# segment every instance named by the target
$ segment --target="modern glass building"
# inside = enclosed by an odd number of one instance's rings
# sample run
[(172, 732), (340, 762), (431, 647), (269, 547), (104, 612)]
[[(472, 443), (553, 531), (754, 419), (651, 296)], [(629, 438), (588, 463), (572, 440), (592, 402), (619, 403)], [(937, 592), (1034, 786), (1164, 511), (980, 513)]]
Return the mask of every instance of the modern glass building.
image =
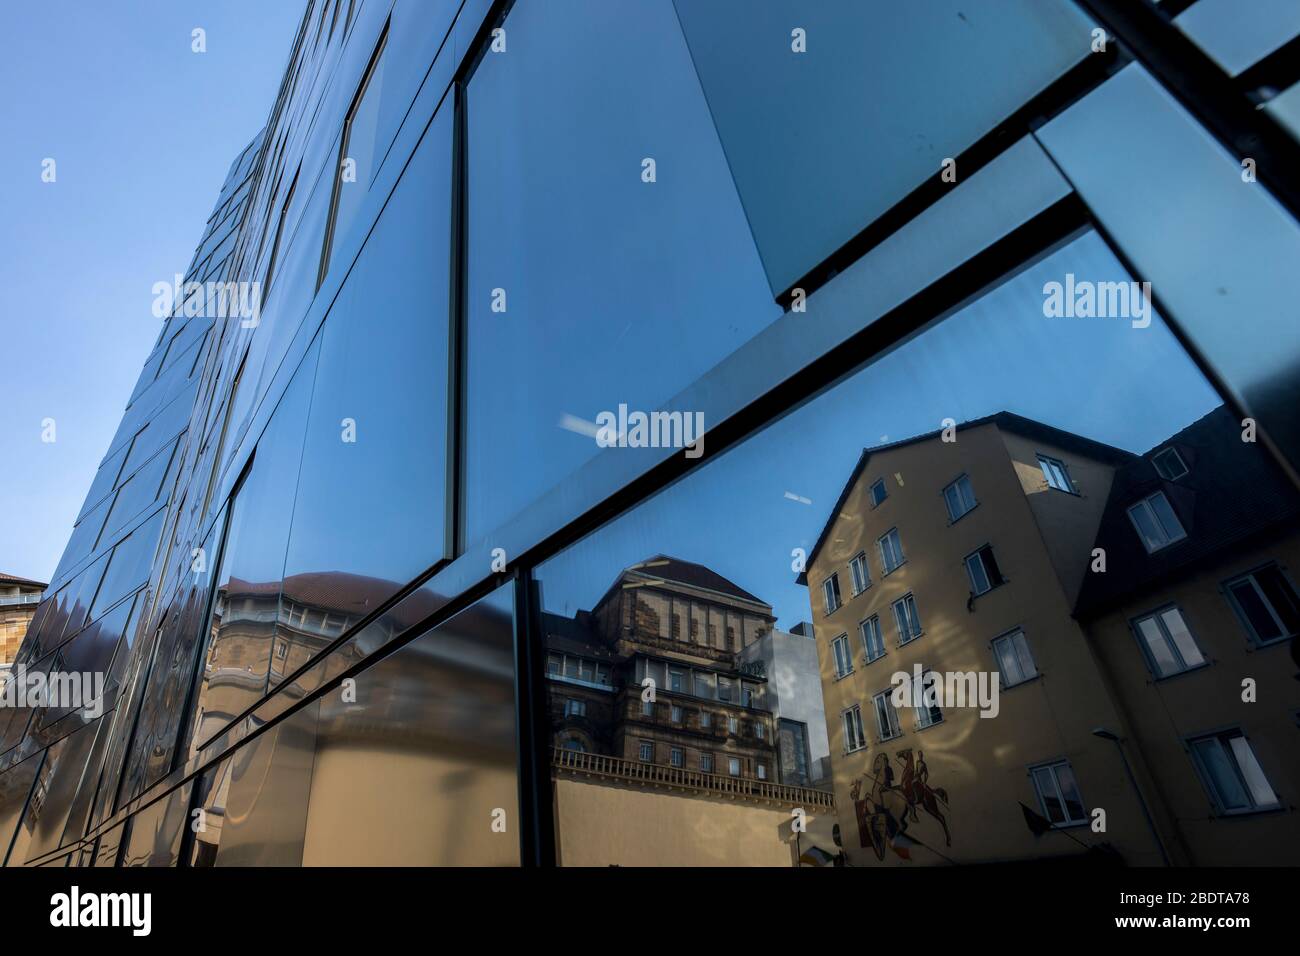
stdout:
[(1053, 859), (1158, 864), (1300, 863), (1297, 637), (1300, 632), (1300, 304), (1292, 283), (1300, 254), (1300, 21), (1295, 4), (1220, 0), (1000, 0), (996, 3), (743, 0), (310, 0), (264, 129), (233, 161), (189, 270), (157, 291), (162, 327), (6, 683), (0, 718), (0, 856), (8, 865), (659, 864), (912, 866)]

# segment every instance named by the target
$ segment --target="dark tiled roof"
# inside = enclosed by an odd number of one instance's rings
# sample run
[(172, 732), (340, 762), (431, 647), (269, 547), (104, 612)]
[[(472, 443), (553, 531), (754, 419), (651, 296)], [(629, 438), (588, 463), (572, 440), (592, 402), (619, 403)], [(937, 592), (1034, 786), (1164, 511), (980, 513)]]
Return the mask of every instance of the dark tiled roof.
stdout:
[[(1197, 568), (1295, 525), (1300, 518), (1300, 496), (1263, 447), (1242, 441), (1240, 424), (1227, 406), (1220, 406), (1116, 472), (1094, 546), (1105, 549), (1107, 572), (1087, 574), (1076, 605), (1075, 616), (1086, 617), (1102, 613), (1125, 599), (1185, 575)], [(1162, 489), (1187, 533), (1186, 539), (1148, 555), (1126, 513), (1137, 500)], [(1161, 479), (1151, 462), (1151, 455), (1167, 447), (1174, 447), (1190, 471), (1174, 482)]]
[[(956, 432), (988, 424), (996, 424), (999, 428), (1041, 440), (1063, 448), (1074, 450), (1100, 461), (1118, 465), (1135, 457), (1130, 452), (1006, 411), (1001, 412), (955, 425)], [(943, 429), (933, 431), (902, 440), (865, 448), (842, 490), (805, 564), (811, 565), (841, 512), (848, 497), (873, 454), (931, 440), (940, 436)], [(805, 572), (798, 575), (797, 582), (806, 585), (807, 577)]]
[(41, 582), (28, 579), (22, 577), (0, 572), (0, 584), (24, 586), (43, 589), (47, 586), (47, 582)]

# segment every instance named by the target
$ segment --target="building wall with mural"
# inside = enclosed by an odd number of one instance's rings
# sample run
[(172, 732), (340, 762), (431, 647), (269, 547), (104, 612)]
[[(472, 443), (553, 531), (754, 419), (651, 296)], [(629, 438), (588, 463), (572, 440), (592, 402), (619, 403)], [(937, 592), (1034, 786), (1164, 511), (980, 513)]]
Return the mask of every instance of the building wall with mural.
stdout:
[[(1159, 863), (1159, 853), (1114, 745), (1091, 733), (1098, 725), (1121, 726), (1121, 718), (1079, 624), (1071, 617), (1080, 553), (1087, 555), (1108, 490), (1110, 475), (1128, 454), (1004, 413), (951, 431), (948, 442), (938, 433), (865, 453), (812, 556), (807, 571), (829, 730), (835, 797), (850, 863), (963, 863), (1076, 855), (1109, 847), (1131, 864)], [(998, 715), (984, 718), (973, 705), (924, 715), (911, 706), (879, 717), (873, 696), (890, 689), (895, 671), (998, 672), (1000, 663), (992, 642), (1018, 634), (1031, 659), (1019, 684), (1000, 687)], [(1068, 806), (1060, 826), (1038, 836), (1027, 825), (1021, 803), (1042, 816), (1052, 816), (1035, 771), (1068, 790), (1068, 772), (1076, 783), (1083, 806)], [(1002, 582), (974, 597), (965, 558), (990, 546)], [(954, 521), (945, 503), (945, 488), (965, 475), (974, 503)], [(1038, 455), (1064, 464), (1083, 492), (1048, 486)], [(868, 663), (861, 622), (877, 618), (885, 653)], [(895, 607), (910, 596), (920, 633), (904, 641)], [(880, 539), (896, 529), (902, 562), (885, 574)], [(823, 584), (833, 573), (839, 577), (843, 605), (827, 614)], [(871, 582), (855, 596), (852, 560), (865, 553)], [(832, 642), (846, 635), (853, 654), (847, 674)], [(1105, 832), (1091, 831), (1096, 808), (1105, 810)], [(861, 714), (862, 739), (855, 738), (853, 710)], [(883, 501), (871, 488), (885, 481)], [(897, 723), (882, 733), (885, 718)]]

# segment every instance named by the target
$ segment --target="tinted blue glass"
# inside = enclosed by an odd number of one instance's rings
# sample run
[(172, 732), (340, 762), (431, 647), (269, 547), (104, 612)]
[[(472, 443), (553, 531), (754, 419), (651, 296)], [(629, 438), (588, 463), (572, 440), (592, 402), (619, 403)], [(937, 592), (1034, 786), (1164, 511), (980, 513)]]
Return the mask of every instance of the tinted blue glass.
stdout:
[(1244, 7), (1238, 0), (1199, 0), (1175, 19), (1175, 23), (1230, 75), (1235, 76), (1275, 50), (1300, 32), (1300, 5), (1292, 0), (1254, 0)]
[(516, 5), (506, 21), (507, 53), (486, 55), (468, 86), (468, 236), (467, 541), (486, 534), (597, 453), (594, 422), (601, 411), (656, 409), (779, 315), (770, 297), (721, 149), (669, 0), (633, 4), (570, 0)]
[(104, 540), (109, 541), (114, 533), (126, 525), (144, 509), (158, 498), (174, 449), (174, 445), (157, 454), (118, 490), (116, 499), (105, 523)]
[(265, 690), (291, 517), (319, 348), (313, 345), (304, 358), (257, 444), (251, 469), (236, 492), (223, 554), (197, 706), (195, 743), (198, 747), (264, 694)]
[(93, 619), (128, 593), (148, 580), (152, 561), (157, 547), (166, 511), (161, 509), (118, 543), (114, 549), (90, 614)]
[(280, 672), (279, 661), (301, 661), (338, 635), (345, 622), (355, 622), (443, 556), (446, 458), (448, 297), (451, 180), (451, 112), (444, 109), (429, 128), (336, 300), (325, 324), (285, 570), (280, 630), (298, 646), (291, 655), (278, 647), (272, 673)]
[[(774, 290), (781, 293), (929, 177), (937, 175), (944, 159), (958, 154), (1089, 53), (1090, 23), (1069, 0), (1014, 0), (974, 5), (954, 0), (909, 3), (826, 0), (812, 4), (785, 0), (677, 0), (676, 7)], [(794, 29), (803, 29), (806, 52), (795, 52)]]

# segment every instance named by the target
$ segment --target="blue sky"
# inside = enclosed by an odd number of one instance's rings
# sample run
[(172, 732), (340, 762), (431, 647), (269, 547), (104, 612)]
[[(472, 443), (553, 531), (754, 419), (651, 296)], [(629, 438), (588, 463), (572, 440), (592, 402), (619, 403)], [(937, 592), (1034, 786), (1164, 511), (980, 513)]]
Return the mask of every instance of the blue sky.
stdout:
[(1157, 314), (1148, 328), (1134, 328), (1126, 318), (1045, 318), (1043, 284), (1063, 281), (1067, 271), (1092, 282), (1129, 279), (1121, 265), (1098, 235), (1090, 231), (992, 290), (946, 319), (542, 565), (538, 571), (546, 610), (567, 615), (593, 607), (623, 568), (661, 553), (705, 565), (771, 604), (782, 629), (810, 618), (809, 597), (791, 569), (792, 548), (810, 552), (864, 448), (936, 431), (945, 417), (961, 423), (1006, 410), (1136, 453), (1143, 453), (1222, 403)]
[[(4, 289), (0, 435), (0, 571), (45, 580), (53, 573), (88, 488), (159, 328), (151, 313), (152, 285), (187, 267), (231, 162), (266, 121), (305, 5), (299, 0), (142, 0), (130, 3), (45, 0), (38, 4), (7, 4), (0, 40), (0, 214), (0, 288)], [(206, 31), (206, 53), (193, 53), (191, 35), (196, 26)], [(56, 182), (41, 182), (42, 161), (54, 158)], [(42, 442), (42, 420), (55, 419), (55, 442)]]

